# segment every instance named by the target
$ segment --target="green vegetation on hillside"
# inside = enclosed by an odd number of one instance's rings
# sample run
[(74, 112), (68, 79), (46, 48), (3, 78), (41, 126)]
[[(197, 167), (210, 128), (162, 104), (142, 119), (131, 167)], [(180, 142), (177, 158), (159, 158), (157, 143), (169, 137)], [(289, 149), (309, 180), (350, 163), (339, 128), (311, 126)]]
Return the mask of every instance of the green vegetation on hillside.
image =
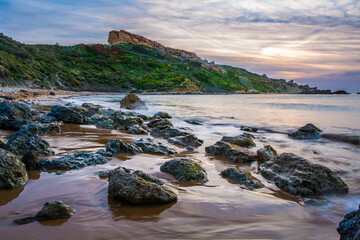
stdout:
[(284, 80), (267, 79), (267, 77), (248, 72), (244, 69), (228, 66), (207, 64), (208, 68), (202, 67), (200, 62), (188, 61), (162, 54), (159, 50), (142, 45), (129, 44), (103, 45), (98, 44), (90, 45), (81, 44), (73, 46), (47, 45), (31, 45), (19, 43), (0, 33), (0, 79), (3, 84), (12, 84), (36, 86), (47, 88), (52, 87), (66, 89), (91, 89), (91, 86), (106, 87), (113, 89), (133, 89), (146, 90), (169, 91), (176, 88), (189, 86), (199, 91), (203, 89), (222, 89), (227, 91), (250, 90), (256, 90), (262, 92), (301, 92), (299, 85), (289, 84)]

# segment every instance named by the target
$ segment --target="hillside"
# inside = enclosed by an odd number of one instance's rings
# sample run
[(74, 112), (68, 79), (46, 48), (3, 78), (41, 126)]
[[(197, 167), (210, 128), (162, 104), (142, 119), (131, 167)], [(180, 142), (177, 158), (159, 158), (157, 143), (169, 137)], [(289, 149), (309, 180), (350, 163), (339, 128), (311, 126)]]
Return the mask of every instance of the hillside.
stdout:
[[(261, 76), (241, 68), (209, 63), (197, 57), (192, 58), (184, 57), (180, 54), (172, 54), (160, 48), (156, 48), (139, 42), (135, 44), (131, 42), (108, 45), (95, 44), (91, 45), (81, 44), (73, 46), (49, 45), (32, 45), (20, 43), (0, 33), (0, 84), (10, 86), (24, 86), (36, 88), (53, 88), (71, 90), (116, 91), (126, 91), (133, 90), (189, 92), (267, 92), (290, 93), (313, 93), (319, 90), (305, 86), (300, 86), (293, 82), (279, 79), (268, 79), (265, 75)], [(195, 54), (182, 50), (176, 50), (191, 54)]]

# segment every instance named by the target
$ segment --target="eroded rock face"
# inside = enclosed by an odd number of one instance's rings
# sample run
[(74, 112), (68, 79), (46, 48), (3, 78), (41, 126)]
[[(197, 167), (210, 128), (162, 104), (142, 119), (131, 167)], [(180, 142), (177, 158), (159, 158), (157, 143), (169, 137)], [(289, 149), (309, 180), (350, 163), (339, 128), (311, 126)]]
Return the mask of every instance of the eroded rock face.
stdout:
[(130, 109), (142, 109), (146, 110), (148, 109), (145, 103), (136, 95), (132, 93), (131, 93), (127, 95), (120, 101), (120, 106), (121, 108)]
[(53, 201), (51, 202), (46, 202), (43, 207), (36, 215), (37, 220), (45, 220), (56, 219), (69, 218), (73, 215), (74, 211), (74, 210), (65, 204), (61, 201)]
[(308, 197), (312, 196), (316, 197), (324, 195), (335, 194), (347, 194), (349, 190), (344, 181), (328, 168), (318, 164), (314, 164), (307, 160), (291, 153), (284, 153), (274, 158), (269, 160), (259, 166), (260, 173), (266, 178), (274, 182), (277, 187), (291, 194), (303, 197)]
[(9, 119), (14, 119), (19, 118), (29, 120), (31, 120), (32, 116), (31, 111), (28, 105), (23, 103), (17, 103), (5, 101), (0, 103), (0, 117), (6, 117)]
[(171, 202), (177, 200), (177, 195), (173, 191), (168, 188), (157, 183), (158, 182), (146, 177), (146, 179), (125, 168), (120, 167), (116, 169), (109, 172), (109, 183), (108, 192), (110, 197), (115, 199), (128, 201), (133, 204), (161, 203)]
[(86, 153), (74, 153), (76, 154), (72, 154), (56, 159), (52, 160), (48, 159), (44, 159), (40, 160), (39, 165), (41, 171), (56, 170), (64, 170), (79, 169), (84, 167), (107, 163), (107, 162), (111, 160), (111, 159), (100, 154)]
[(309, 123), (304, 126), (300, 128), (296, 131), (289, 133), (289, 136), (296, 139), (316, 139), (320, 137), (320, 134), (321, 130), (314, 125), (310, 123)]
[(277, 156), (277, 154), (276, 150), (269, 145), (267, 145), (257, 151), (257, 157), (258, 163), (263, 163)]
[(189, 148), (196, 148), (202, 145), (203, 144), (203, 140), (197, 138), (196, 136), (192, 134), (187, 134), (189, 135), (176, 137), (172, 138), (169, 138), (168, 141), (172, 144), (176, 145), (180, 147)]
[(344, 219), (339, 223), (339, 227), (337, 229), (337, 230), (340, 235), (340, 240), (360, 240), (360, 209), (357, 210), (349, 213), (344, 217)]
[(229, 161), (241, 163), (250, 162), (254, 160), (254, 155), (246, 149), (237, 145), (221, 141), (217, 141), (214, 145), (206, 147), (205, 150), (206, 152), (211, 154), (214, 155), (218, 155), (226, 157)]
[(195, 161), (191, 159), (187, 158), (178, 158), (167, 161), (163, 164), (160, 169), (163, 173), (164, 172), (168, 173), (172, 175), (178, 180), (184, 182), (199, 182), (204, 183), (208, 181), (206, 171)]
[(228, 178), (239, 182), (249, 189), (251, 190), (264, 187), (264, 186), (257, 178), (253, 177), (249, 171), (243, 170), (242, 169), (238, 170), (234, 168), (229, 168), (222, 171), (220, 175), (226, 178)]
[(134, 144), (141, 148), (144, 153), (151, 153), (170, 154), (177, 154), (178, 152), (172, 147), (168, 144), (164, 142), (156, 140), (157, 139), (147, 138), (142, 138), (144, 139), (140, 139), (134, 142)]
[(107, 151), (111, 152), (113, 156), (116, 156), (120, 154), (121, 153), (134, 154), (138, 154), (143, 152), (142, 148), (137, 145), (132, 143), (128, 143), (123, 141), (119, 139), (111, 139), (106, 145), (106, 151)]
[(237, 145), (241, 147), (249, 148), (254, 147), (256, 146), (252, 139), (251, 140), (251, 135), (245, 134), (237, 136), (233, 137), (229, 137), (225, 136), (221, 139), (221, 141)]
[(70, 123), (81, 124), (85, 123), (88, 121), (86, 117), (85, 117), (79, 113), (70, 108), (63, 106), (56, 105), (52, 107), (51, 112), (51, 116), (55, 117), (56, 119), (60, 121), (60, 120), (66, 123)]
[(9, 152), (3, 149), (0, 149), (0, 189), (13, 189), (23, 185), (27, 182), (28, 178), (27, 172), (25, 166), (21, 161), (16, 158), (16, 156)]

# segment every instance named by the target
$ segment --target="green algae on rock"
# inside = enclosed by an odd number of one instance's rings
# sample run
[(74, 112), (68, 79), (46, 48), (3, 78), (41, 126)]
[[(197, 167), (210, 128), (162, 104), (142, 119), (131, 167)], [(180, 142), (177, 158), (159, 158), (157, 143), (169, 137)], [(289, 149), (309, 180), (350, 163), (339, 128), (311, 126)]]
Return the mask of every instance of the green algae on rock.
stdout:
[(28, 176), (25, 165), (11, 153), (3, 149), (0, 149), (0, 189), (13, 189), (19, 187), (23, 185), (27, 182), (28, 178)]

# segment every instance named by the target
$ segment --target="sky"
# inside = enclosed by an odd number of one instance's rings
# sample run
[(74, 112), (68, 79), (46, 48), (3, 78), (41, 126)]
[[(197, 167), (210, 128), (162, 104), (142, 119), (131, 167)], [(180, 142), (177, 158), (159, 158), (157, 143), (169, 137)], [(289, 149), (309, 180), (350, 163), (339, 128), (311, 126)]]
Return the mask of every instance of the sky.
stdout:
[(293, 79), (300, 84), (307, 84), (321, 88), (335, 90), (344, 89), (350, 92), (360, 92), (360, 0), (212, 0), (106, 0), (102, 1), (88, 0), (0, 0), (0, 31), (18, 41), (26, 43), (59, 43), (63, 45), (69, 45), (81, 43), (107, 43), (108, 32), (112, 30), (125, 30), (142, 35), (170, 47), (196, 52), (201, 57), (217, 63), (243, 67), (250, 71), (276, 78)]

